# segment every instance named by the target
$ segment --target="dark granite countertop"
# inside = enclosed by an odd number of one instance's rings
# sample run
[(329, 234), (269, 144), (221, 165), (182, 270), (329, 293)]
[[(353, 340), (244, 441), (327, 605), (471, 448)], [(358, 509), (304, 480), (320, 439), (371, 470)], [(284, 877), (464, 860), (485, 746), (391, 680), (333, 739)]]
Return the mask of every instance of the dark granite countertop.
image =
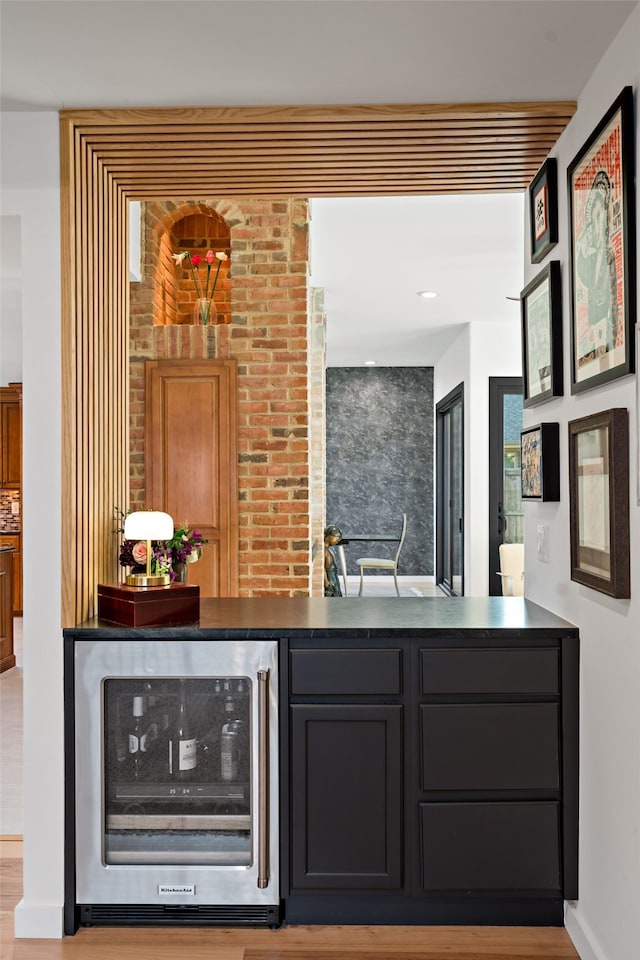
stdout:
[(202, 599), (200, 605), (200, 619), (198, 623), (176, 626), (130, 628), (94, 618), (74, 627), (64, 629), (64, 637), (89, 639), (153, 638), (212, 639), (275, 638), (305, 635), (320, 639), (336, 635), (368, 637), (394, 636), (399, 639), (420, 633), (452, 638), (473, 631), (480, 638), (508, 631), (510, 637), (557, 635), (578, 636), (577, 627), (531, 601), (521, 598), (320, 598), (240, 598)]
[(15, 548), (12, 546), (4, 546), (0, 545), (0, 552), (15, 552)]

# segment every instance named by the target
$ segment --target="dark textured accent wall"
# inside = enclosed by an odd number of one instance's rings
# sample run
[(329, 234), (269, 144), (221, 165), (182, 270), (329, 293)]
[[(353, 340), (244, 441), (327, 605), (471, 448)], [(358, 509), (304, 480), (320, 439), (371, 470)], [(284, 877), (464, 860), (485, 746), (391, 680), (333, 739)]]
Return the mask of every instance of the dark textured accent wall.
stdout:
[[(403, 512), (408, 514), (408, 529), (398, 571), (400, 576), (431, 576), (434, 572), (434, 437), (433, 368), (415, 367), (390, 367), (386, 368), (327, 368), (327, 444), (326, 521), (340, 526), (344, 535), (368, 533), (399, 535)], [(397, 545), (380, 543), (353, 543), (345, 546), (349, 574), (357, 574), (356, 558), (363, 556), (393, 557)]]

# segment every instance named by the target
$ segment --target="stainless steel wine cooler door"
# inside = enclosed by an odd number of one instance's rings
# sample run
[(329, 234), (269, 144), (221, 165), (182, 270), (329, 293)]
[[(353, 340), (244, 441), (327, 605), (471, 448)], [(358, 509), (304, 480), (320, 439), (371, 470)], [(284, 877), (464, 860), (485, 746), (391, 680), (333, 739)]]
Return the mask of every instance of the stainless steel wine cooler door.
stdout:
[(76, 901), (79, 905), (124, 904), (174, 906), (276, 904), (279, 900), (278, 854), (277, 647), (276, 641), (91, 641), (75, 642), (75, 700)]

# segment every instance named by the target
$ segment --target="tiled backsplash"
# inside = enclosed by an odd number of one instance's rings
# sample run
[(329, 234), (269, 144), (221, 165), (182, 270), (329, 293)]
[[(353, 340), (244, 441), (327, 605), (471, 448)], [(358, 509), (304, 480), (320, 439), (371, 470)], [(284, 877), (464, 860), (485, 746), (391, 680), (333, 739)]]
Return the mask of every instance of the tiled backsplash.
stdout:
[(16, 503), (20, 504), (20, 490), (2, 490), (0, 493), (0, 530), (11, 532), (13, 531), (20, 532), (20, 511), (16, 514), (12, 512), (12, 504)]

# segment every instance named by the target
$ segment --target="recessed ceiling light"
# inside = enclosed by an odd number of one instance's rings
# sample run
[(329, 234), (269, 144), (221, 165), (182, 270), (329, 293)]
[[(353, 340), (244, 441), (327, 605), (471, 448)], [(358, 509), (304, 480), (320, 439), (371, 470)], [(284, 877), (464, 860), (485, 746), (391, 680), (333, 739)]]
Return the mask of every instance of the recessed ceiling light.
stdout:
[(375, 360), (366, 360), (368, 361), (364, 361), (364, 365), (369, 366), (377, 365)]
[(434, 298), (439, 295), (434, 291), (422, 290), (424, 291), (418, 291), (417, 295), (423, 298), (427, 299)]

